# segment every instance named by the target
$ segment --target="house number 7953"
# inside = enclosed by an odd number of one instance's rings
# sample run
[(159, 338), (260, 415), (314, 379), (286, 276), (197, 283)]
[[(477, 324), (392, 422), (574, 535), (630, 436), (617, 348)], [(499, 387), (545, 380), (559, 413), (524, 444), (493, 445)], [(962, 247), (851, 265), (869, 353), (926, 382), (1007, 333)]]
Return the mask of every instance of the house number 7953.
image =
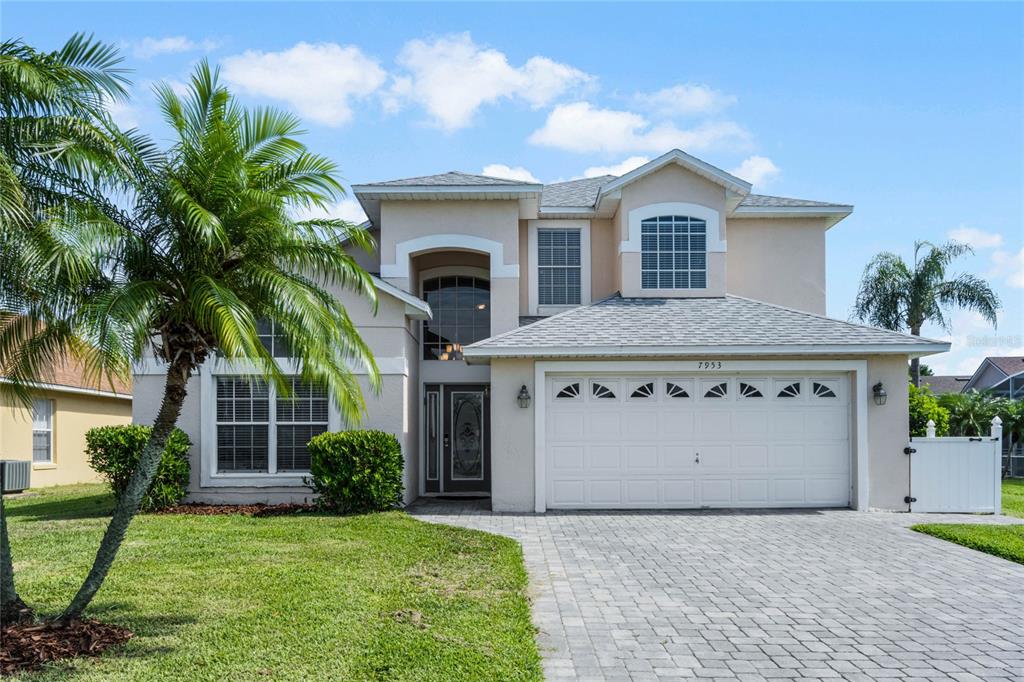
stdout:
[(722, 369), (722, 361), (698, 361), (698, 369)]

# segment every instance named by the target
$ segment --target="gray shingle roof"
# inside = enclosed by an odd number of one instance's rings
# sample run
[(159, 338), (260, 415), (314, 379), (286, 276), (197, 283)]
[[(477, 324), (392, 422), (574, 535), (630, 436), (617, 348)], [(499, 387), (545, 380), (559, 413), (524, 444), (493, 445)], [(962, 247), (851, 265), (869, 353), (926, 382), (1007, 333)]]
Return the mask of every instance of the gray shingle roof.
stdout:
[(847, 205), (833, 203), (790, 198), (756, 194), (749, 194), (740, 202), (740, 206), (781, 208), (804, 207), (822, 207), (845, 206)]
[(643, 355), (647, 351), (664, 354), (674, 349), (685, 351), (686, 347), (714, 348), (723, 352), (767, 347), (791, 346), (794, 352), (823, 352), (828, 348), (849, 347), (852, 352), (865, 347), (900, 352), (904, 347), (933, 345), (936, 352), (947, 349), (944, 343), (851, 323), (735, 296), (708, 298), (623, 298), (617, 295), (593, 304), (579, 307), (466, 347), (465, 356), (522, 355), (545, 355), (543, 349), (563, 349), (554, 354), (584, 356), (590, 351), (615, 352)]
[(1024, 370), (1024, 356), (990, 356), (986, 358), (988, 360), (1002, 371), (1008, 375), (1014, 375)]
[(544, 185), (541, 201), (541, 207), (592, 207), (595, 203), (601, 188), (617, 176), (606, 175), (598, 177), (582, 179)]
[(967, 376), (941, 375), (937, 376), (921, 376), (921, 384), (927, 386), (937, 395), (952, 393), (960, 393), (971, 377)]
[(378, 182), (368, 184), (376, 186), (484, 186), (496, 185), (498, 186), (531, 184), (516, 180), (498, 178), (489, 176), (470, 174), (457, 171), (451, 171), (445, 173)]

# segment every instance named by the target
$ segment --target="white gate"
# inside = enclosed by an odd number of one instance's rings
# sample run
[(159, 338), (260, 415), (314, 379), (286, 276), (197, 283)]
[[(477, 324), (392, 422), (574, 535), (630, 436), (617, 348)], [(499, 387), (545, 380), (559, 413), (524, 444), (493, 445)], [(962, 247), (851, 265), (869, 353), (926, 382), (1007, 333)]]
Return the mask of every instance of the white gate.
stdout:
[(910, 494), (907, 499), (913, 512), (1001, 513), (1001, 420), (996, 416), (992, 422), (991, 435), (983, 437), (934, 437), (934, 423), (929, 420), (928, 437), (912, 439), (909, 449), (910, 458)]

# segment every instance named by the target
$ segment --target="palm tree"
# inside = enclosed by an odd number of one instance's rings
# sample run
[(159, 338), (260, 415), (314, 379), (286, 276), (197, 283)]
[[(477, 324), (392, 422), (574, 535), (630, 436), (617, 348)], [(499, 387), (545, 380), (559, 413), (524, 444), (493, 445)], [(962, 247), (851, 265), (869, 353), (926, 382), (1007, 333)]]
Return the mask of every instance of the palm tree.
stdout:
[[(35, 229), (45, 210), (79, 200), (91, 174), (112, 157), (114, 150), (100, 122), (104, 117), (104, 103), (125, 97), (125, 71), (117, 66), (122, 61), (117, 49), (80, 34), (74, 36), (59, 50), (41, 53), (18, 40), (0, 41), (0, 321), (12, 314), (29, 314), (22, 304), (26, 293), (21, 284), (29, 275), (20, 268), (28, 263), (15, 256), (25, 232)], [(17, 593), (3, 504), (0, 497), (0, 622), (31, 619), (32, 613)], [(31, 398), (26, 386), (14, 385), (14, 393), (25, 403)], [(2, 389), (7, 390), (13, 386), (5, 383)]]
[(364, 366), (375, 389), (380, 383), (375, 361), (330, 285), (347, 288), (376, 303), (373, 281), (346, 249), (346, 243), (371, 249), (366, 233), (340, 220), (297, 221), (291, 216), (310, 206), (325, 207), (343, 194), (333, 162), (312, 153), (295, 137), (301, 133), (296, 117), (270, 109), (242, 109), (204, 61), (196, 68), (186, 95), (179, 96), (166, 84), (156, 87), (160, 110), (173, 131), (173, 143), (165, 152), (138, 132), (115, 133), (122, 149), (120, 201), (82, 209), (23, 250), (41, 275), (34, 282), (42, 295), (54, 278), (79, 283), (77, 295), (69, 285), (58, 286), (41, 312), (47, 326), (17, 330), (13, 323), (0, 331), (0, 358), (11, 358), (8, 373), (22, 382), (31, 380), (52, 356), (52, 349), (70, 344), (90, 373), (126, 375), (132, 362), (151, 355), (167, 365), (163, 398), (149, 439), (124, 493), (119, 497), (90, 572), (58, 621), (78, 618), (103, 583), (141, 499), (152, 480), (164, 445), (180, 414), (189, 378), (207, 358), (245, 359), (287, 395), (290, 384), (257, 336), (257, 319), (274, 320), (301, 364), (302, 379), (325, 386), (348, 421), (358, 421), (366, 409), (351, 363)]
[[(1000, 303), (998, 297), (985, 280), (973, 275), (964, 273), (947, 278), (947, 268), (954, 259), (973, 251), (969, 245), (952, 241), (939, 245), (924, 241), (915, 242), (913, 266), (909, 265), (897, 254), (886, 252), (878, 254), (865, 268), (853, 312), (854, 317), (876, 326), (896, 331), (909, 330), (910, 334), (920, 336), (921, 329), (926, 322), (938, 324), (948, 331), (950, 327), (947, 312), (950, 307), (972, 310), (980, 314), (995, 327)], [(911, 375), (914, 386), (920, 386), (920, 363), (918, 357), (911, 360)]]
[(1003, 408), (1003, 400), (973, 389), (964, 393), (955, 393), (945, 394), (938, 397), (939, 404), (949, 412), (949, 430), (952, 435), (973, 437), (986, 436), (990, 433), (992, 420)]

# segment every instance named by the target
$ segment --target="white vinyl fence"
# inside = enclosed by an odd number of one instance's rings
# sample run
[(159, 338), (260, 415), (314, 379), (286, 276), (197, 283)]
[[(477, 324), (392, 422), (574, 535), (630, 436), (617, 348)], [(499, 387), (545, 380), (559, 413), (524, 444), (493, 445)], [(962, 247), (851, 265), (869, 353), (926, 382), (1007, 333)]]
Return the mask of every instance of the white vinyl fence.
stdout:
[(910, 469), (910, 494), (907, 498), (912, 512), (934, 512), (1001, 513), (1002, 423), (998, 416), (992, 420), (990, 437), (935, 437), (934, 423), (929, 420), (926, 438), (912, 438), (908, 451), (911, 458)]

